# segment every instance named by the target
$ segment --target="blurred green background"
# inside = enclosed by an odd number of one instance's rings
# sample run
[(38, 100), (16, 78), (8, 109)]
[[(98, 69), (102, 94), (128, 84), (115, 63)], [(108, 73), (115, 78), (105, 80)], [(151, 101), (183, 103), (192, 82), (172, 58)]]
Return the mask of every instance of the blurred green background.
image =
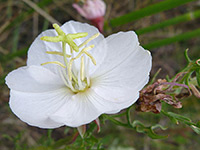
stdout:
[[(38, 34), (47, 29), (52, 28), (51, 23), (56, 22), (62, 24), (69, 20), (76, 20), (82, 22), (89, 22), (79, 15), (72, 6), (73, 0), (0, 0), (0, 150), (13, 150), (42, 149), (37, 146), (48, 146), (59, 139), (72, 137), (74, 133), (74, 129), (64, 127), (53, 130), (45, 130), (29, 126), (18, 119), (10, 110), (8, 105), (9, 95), (9, 91), (7, 87), (4, 83), (5, 76), (11, 71), (21, 66), (26, 65), (26, 55), (28, 48)], [(157, 78), (165, 78), (166, 75), (173, 76), (186, 65), (186, 61), (184, 57), (184, 53), (185, 49), (189, 48), (189, 58), (196, 59), (200, 57), (200, 0), (109, 0), (105, 0), (107, 7), (105, 18), (104, 35), (106, 36), (121, 31), (133, 30), (138, 34), (141, 45), (152, 52), (153, 60), (153, 65), (151, 75), (153, 76), (160, 67), (162, 69)], [(132, 108), (133, 121), (135, 119), (142, 121), (146, 125), (161, 124), (170, 128), (164, 131), (156, 130), (157, 133), (170, 136), (168, 138), (160, 140), (154, 140), (145, 135), (132, 130), (117, 126), (108, 121), (101, 125), (101, 134), (94, 133), (95, 137), (98, 137), (103, 144), (104, 149), (117, 150), (185, 150), (199, 149), (200, 145), (200, 136), (193, 132), (193, 130), (186, 126), (181, 124), (177, 125), (171, 123), (169, 119), (159, 114), (137, 112)], [(194, 97), (190, 97), (182, 100), (183, 108), (176, 110), (165, 104), (162, 105), (165, 109), (182, 114), (190, 118), (195, 122), (199, 120), (200, 100)], [(67, 149), (75, 149), (76, 145), (74, 148), (69, 146)], [(81, 140), (79, 136), (77, 140)]]

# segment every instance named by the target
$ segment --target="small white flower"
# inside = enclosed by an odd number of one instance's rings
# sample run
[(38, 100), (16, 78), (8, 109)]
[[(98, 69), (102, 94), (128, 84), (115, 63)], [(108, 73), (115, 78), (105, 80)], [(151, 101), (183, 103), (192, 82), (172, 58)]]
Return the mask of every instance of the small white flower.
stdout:
[[(71, 21), (64, 24), (59, 31), (58, 26), (56, 30), (52, 29), (44, 32), (39, 35), (32, 44), (28, 52), (27, 66), (15, 70), (8, 74), (6, 78), (6, 83), (10, 89), (10, 106), (12, 111), (23, 121), (30, 125), (42, 128), (56, 128), (64, 125), (72, 127), (76, 127), (87, 124), (96, 119), (103, 113), (110, 114), (114, 114), (136, 102), (139, 96), (139, 92), (149, 80), (149, 74), (151, 67), (151, 57), (150, 53), (142, 48), (139, 44), (137, 36), (133, 31), (125, 32), (121, 32), (112, 35), (106, 38), (101, 34), (96, 38), (98, 31), (95, 27), (85, 24)], [(71, 32), (71, 37), (75, 43), (72, 41), (65, 45), (65, 42), (59, 42), (61, 37), (69, 41), (71, 40), (66, 38)], [(48, 42), (52, 36), (56, 38), (57, 42)], [(88, 36), (85, 35), (79, 32), (87, 32)], [(73, 36), (80, 36), (80, 37), (73, 38)], [(57, 32), (59, 32), (59, 37)]]

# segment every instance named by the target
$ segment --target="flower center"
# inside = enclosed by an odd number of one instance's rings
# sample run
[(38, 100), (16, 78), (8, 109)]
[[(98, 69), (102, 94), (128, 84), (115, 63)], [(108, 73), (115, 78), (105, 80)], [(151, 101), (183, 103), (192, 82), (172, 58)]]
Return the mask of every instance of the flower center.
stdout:
[[(42, 40), (50, 42), (62, 42), (62, 52), (56, 51), (46, 51), (47, 54), (59, 55), (63, 57), (64, 63), (57, 61), (46, 62), (41, 64), (42, 65), (52, 64), (56, 64), (60, 66), (59, 70), (61, 77), (63, 80), (66, 86), (76, 93), (81, 91), (85, 91), (86, 89), (90, 87), (90, 82), (88, 68), (89, 70), (89, 59), (91, 60), (94, 65), (96, 65), (96, 62), (94, 58), (88, 51), (92, 49), (95, 45), (91, 45), (87, 47), (86, 48), (87, 43), (96, 38), (99, 36), (99, 32), (91, 37), (82, 43), (83, 44), (77, 45), (73, 40), (85, 37), (89, 34), (85, 32), (81, 33), (69, 34), (65, 34), (57, 24), (53, 24), (53, 26), (56, 31), (58, 35), (59, 36), (51, 37), (47, 36), (41, 37), (41, 41)], [(80, 67), (77, 72), (74, 63), (77, 59), (80, 59)], [(66, 44), (68, 44), (70, 48), (68, 51), (68, 55), (66, 49)], [(87, 56), (88, 58), (87, 66), (85, 66), (85, 60)], [(75, 54), (76, 52), (76, 56), (74, 56)]]

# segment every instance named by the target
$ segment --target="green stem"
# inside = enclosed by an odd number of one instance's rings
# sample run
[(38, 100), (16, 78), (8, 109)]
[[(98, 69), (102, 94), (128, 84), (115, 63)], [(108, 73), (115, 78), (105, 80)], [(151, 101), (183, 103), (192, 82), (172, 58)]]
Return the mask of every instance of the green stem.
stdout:
[(141, 9), (124, 15), (113, 19), (110, 22), (111, 26), (114, 27), (128, 23), (134, 21), (138, 20), (144, 17), (149, 16), (156, 13), (171, 9), (184, 4), (195, 0), (165, 0), (160, 2), (146, 7)]
[(163, 28), (169, 26), (184, 22), (186, 22), (192, 20), (193, 20), (200, 17), (200, 10), (198, 10), (196, 11), (187, 13), (171, 19), (164, 21), (160, 23), (155, 24), (145, 28), (140, 29), (135, 32), (139, 35), (140, 35), (150, 32)]
[(198, 37), (200, 34), (200, 28), (197, 29), (192, 31), (190, 31), (182, 34), (176, 35), (176, 36), (164, 39), (155, 41), (156, 42), (152, 42), (144, 45), (142, 46), (147, 49), (151, 49), (159, 47), (170, 44), (180, 41), (188, 40), (189, 39), (194, 37)]
[(113, 115), (110, 116), (113, 118), (121, 117), (125, 115), (126, 115), (126, 111), (124, 112), (119, 114)]
[(126, 111), (126, 115), (127, 121), (129, 126), (132, 127), (130, 115), (130, 111), (132, 106), (130, 106)]
[(104, 114), (103, 116), (107, 119), (114, 123), (114, 124), (125, 127), (131, 128), (128, 124), (121, 122), (111, 117), (109, 117), (109, 116)]
[(184, 55), (188, 63), (190, 63), (192, 61), (189, 57), (188, 54), (188, 50), (190, 49), (186, 49), (184, 53)]

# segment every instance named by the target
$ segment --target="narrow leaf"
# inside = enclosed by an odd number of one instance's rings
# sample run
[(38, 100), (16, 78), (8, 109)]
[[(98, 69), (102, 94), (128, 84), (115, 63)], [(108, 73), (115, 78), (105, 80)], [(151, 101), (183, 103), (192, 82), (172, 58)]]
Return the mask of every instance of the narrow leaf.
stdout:
[(145, 28), (140, 29), (135, 32), (139, 35), (140, 35), (154, 31), (168, 26), (174, 25), (180, 23), (189, 21), (200, 17), (200, 10), (196, 10), (198, 11), (191, 12), (175, 17), (171, 19), (169, 19), (165, 21), (159, 22), (161, 23), (154, 24)]
[(153, 129), (157, 128), (161, 128), (162, 130), (166, 130), (166, 128), (158, 124), (148, 127), (147, 127), (139, 121), (137, 120), (136, 120), (132, 123), (132, 127), (136, 129), (137, 132), (147, 134), (150, 138), (155, 139), (161, 139), (169, 137), (167, 136), (169, 135), (165, 136), (159, 135), (154, 132)]
[(190, 122), (192, 120), (184, 116), (170, 112), (167, 113), (170, 115), (170, 116), (175, 118), (179, 120), (185, 121), (189, 121)]
[(200, 128), (196, 126), (192, 125), (190, 127), (198, 134), (200, 134)]
[(158, 3), (151, 5), (139, 10), (135, 11), (132, 12), (124, 15), (117, 18), (112, 19), (110, 22), (111, 26), (113, 26), (113, 27), (125, 24), (129, 22), (135, 21), (147, 16), (149, 16), (153, 14), (174, 8), (181, 5), (195, 0), (165, 0)]
[(198, 29), (181, 34), (177, 35), (176, 35), (172, 37), (164, 39), (158, 40), (154, 42), (149, 43), (145, 45), (142, 46), (147, 49), (151, 49), (159, 47), (166, 45), (167, 45), (177, 42), (187, 40), (192, 38), (197, 37), (200, 35), (200, 28)]

